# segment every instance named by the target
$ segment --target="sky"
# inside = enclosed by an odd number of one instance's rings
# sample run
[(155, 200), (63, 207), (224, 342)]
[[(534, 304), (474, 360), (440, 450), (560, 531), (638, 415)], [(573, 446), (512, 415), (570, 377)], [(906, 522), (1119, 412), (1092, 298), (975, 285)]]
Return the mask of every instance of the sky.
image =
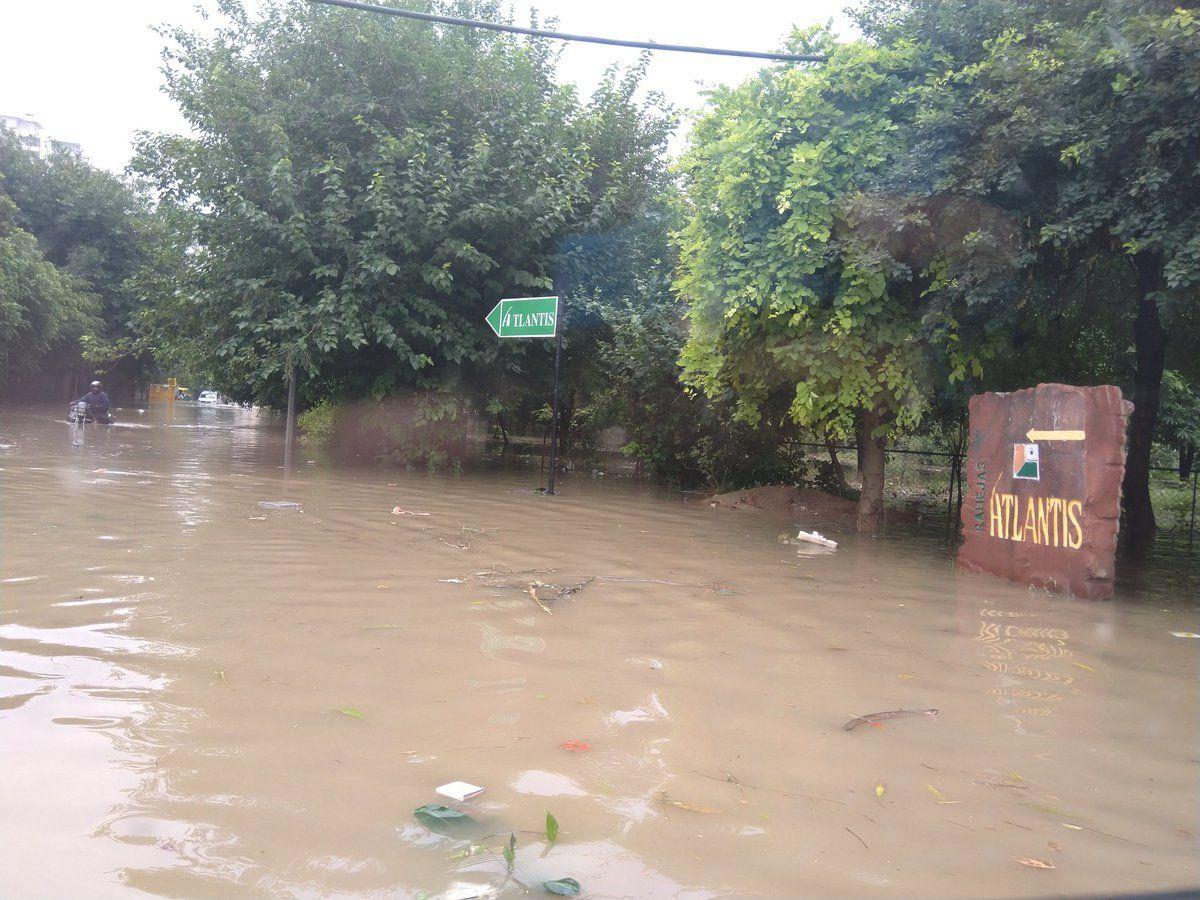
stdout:
[[(34, 115), (53, 138), (80, 143), (93, 164), (120, 172), (129, 160), (132, 142), (138, 131), (184, 131), (187, 127), (169, 99), (161, 93), (161, 39), (151, 29), (158, 24), (200, 25), (195, 0), (55, 0), (51, 2), (0, 0), (0, 114)], [(737, 4), (700, 3), (688, 0), (536, 0), (541, 21), (557, 16), (559, 30), (620, 38), (769, 51), (778, 49), (792, 27), (831, 22), (841, 34), (850, 31), (842, 10), (851, 0), (743, 0)], [(699, 107), (705, 86), (739, 82), (759, 68), (762, 62), (687, 54), (655, 52), (646, 83), (683, 110)], [(629, 64), (637, 60), (637, 50), (573, 43), (565, 49), (559, 74), (587, 93), (611, 63)], [(528, 25), (530, 3), (514, 4), (516, 21)], [(200, 0), (201, 5), (212, 6), (212, 0)]]

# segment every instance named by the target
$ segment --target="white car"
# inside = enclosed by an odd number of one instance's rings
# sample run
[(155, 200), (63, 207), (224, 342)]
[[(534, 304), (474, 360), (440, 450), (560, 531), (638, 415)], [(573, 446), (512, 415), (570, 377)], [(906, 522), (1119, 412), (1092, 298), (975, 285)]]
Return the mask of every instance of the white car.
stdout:
[(197, 402), (200, 405), (224, 405), (225, 401), (217, 391), (202, 391), (199, 395)]

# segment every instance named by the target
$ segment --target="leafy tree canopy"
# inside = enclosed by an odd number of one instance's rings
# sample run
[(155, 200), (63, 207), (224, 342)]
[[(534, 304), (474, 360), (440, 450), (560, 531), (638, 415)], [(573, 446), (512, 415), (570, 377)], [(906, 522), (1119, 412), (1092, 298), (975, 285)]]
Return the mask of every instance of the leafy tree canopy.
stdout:
[[(571, 274), (564, 257), (587, 234), (602, 233), (621, 223), (661, 175), (659, 153), (670, 123), (656, 105), (634, 102), (639, 77), (612, 74), (588, 104), (554, 81), (554, 57), (548, 44), (482, 31), (443, 29), (300, 2), (268, 2), (253, 17), (235, 0), (221, 0), (221, 23), (210, 36), (168, 31), (168, 91), (193, 127), (193, 136), (157, 136), (142, 143), (138, 166), (167, 198), (194, 211), (188, 236), (188, 287), (160, 319), (162, 340), (193, 343), (208, 360), (215, 383), (236, 396), (277, 402), (288, 358), (306, 373), (308, 399), (372, 396), (455, 384), (462, 393), (485, 395), (497, 369), (520, 371), (539, 348), (494, 340), (482, 319), (499, 297), (549, 292), (557, 270)], [(459, 14), (499, 19), (497, 4), (471, 2), (444, 7)]]

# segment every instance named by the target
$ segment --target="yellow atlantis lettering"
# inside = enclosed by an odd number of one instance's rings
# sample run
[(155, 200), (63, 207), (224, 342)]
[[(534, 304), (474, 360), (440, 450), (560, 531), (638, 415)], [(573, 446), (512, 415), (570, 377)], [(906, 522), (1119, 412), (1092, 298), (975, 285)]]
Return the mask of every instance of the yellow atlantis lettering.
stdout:
[(1033, 498), (1028, 498), (1026, 506), (1026, 511), (1025, 522), (1022, 531), (1022, 539), (1025, 540), (1025, 534), (1029, 534), (1032, 540), (1035, 544), (1039, 542), (1036, 521), (1036, 507)]
[(1067, 541), (1067, 546), (1076, 549), (1080, 548), (1082, 544), (1082, 529), (1079, 521), (1077, 517), (1082, 511), (1082, 503), (1078, 500), (1072, 500), (1067, 503), (1067, 514), (1071, 528), (1074, 532), (1074, 536)]
[(1015, 495), (1010, 494), (1005, 497), (1011, 511), (1009, 534), (1010, 539), (1017, 541), (1022, 541), (1020, 520), (1019, 519), (1019, 498)]
[(1001, 497), (993, 490), (990, 500), (989, 507), (989, 536), (1005, 538), (1003, 531), (1003, 518)]
[(1040, 543), (1047, 546), (1050, 544), (1049, 521), (1047, 514), (1047, 506), (1049, 502), (1046, 498), (1037, 497), (1037, 519), (1038, 533), (1040, 537)]
[(1059, 524), (1062, 502), (1059, 498), (1048, 498), (1047, 502), (1049, 523), (1052, 536), (1052, 545), (1056, 547), (1060, 546), (1060, 531)]

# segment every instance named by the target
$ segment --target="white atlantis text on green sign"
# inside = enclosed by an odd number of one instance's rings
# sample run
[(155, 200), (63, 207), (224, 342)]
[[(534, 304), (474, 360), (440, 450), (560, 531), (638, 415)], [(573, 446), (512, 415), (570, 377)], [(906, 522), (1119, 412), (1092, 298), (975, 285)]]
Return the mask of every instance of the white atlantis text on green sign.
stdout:
[(556, 337), (559, 297), (548, 297), (501, 299), (486, 317), (487, 323), (499, 337), (533, 338)]

